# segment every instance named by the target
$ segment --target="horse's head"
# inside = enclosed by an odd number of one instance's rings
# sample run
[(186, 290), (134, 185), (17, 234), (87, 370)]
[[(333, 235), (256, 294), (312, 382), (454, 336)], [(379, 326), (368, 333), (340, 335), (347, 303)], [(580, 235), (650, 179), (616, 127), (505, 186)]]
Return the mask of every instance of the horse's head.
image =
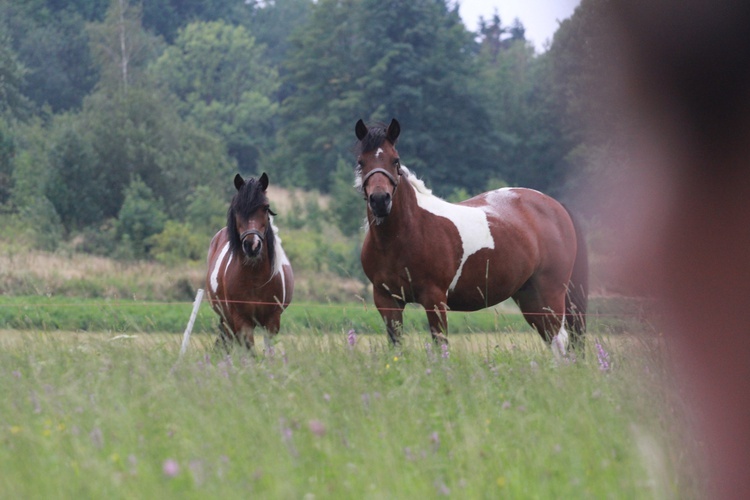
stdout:
[(375, 219), (376, 223), (381, 223), (390, 212), (394, 196), (402, 174), (399, 155), (395, 148), (400, 131), (400, 126), (397, 120), (393, 119), (387, 127), (383, 125), (376, 125), (368, 128), (361, 119), (355, 124), (355, 131), (358, 142), (356, 150), (357, 154), (357, 178), (356, 185), (362, 192)]
[(234, 179), (234, 184), (237, 190), (228, 210), (227, 223), (230, 245), (233, 252), (242, 252), (247, 258), (255, 260), (262, 257), (264, 245), (268, 248), (270, 260), (273, 264), (275, 244), (271, 216), (275, 215), (270, 209), (266, 191), (268, 184), (268, 176), (264, 172), (258, 180), (251, 178), (246, 181), (238, 173)]

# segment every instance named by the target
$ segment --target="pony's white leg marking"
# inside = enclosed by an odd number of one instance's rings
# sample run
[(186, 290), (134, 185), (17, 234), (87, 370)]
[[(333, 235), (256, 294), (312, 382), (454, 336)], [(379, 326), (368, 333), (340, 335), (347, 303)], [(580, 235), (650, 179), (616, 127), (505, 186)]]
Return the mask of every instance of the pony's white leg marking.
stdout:
[(210, 282), (212, 291), (214, 295), (217, 293), (218, 287), (218, 274), (224, 259), (229, 249), (229, 242), (227, 242), (222, 249), (216, 262), (210, 277)]
[(554, 336), (551, 342), (550, 346), (555, 357), (555, 358), (559, 359), (565, 357), (567, 354), (568, 338), (568, 334), (563, 323), (558, 333), (558, 334)]

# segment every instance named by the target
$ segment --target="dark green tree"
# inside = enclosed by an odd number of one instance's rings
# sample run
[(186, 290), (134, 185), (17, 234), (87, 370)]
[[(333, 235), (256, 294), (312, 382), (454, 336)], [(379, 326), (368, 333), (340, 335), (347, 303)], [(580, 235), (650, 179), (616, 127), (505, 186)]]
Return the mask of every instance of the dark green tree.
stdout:
[(231, 26), (221, 21), (192, 23), (180, 31), (173, 46), (167, 48), (151, 68), (152, 75), (177, 96), (181, 115), (197, 125), (222, 137), (227, 145), (229, 154), (236, 159), (241, 171), (249, 173), (257, 172), (259, 158), (271, 148), (273, 139), (273, 119), (278, 108), (273, 98), (278, 86), (278, 76), (275, 70), (262, 61), (264, 47), (256, 44), (254, 39), (243, 26)]
[(0, 207), (4, 207), (10, 198), (13, 184), (12, 178), (16, 148), (16, 142), (12, 124), (17, 120), (27, 116), (29, 109), (28, 102), (21, 91), (26, 70), (21, 64), (12, 48), (10, 36), (3, 30), (0, 34)]
[[(143, 26), (149, 31), (164, 38), (168, 43), (173, 43), (180, 29), (193, 22), (208, 21), (223, 21), (234, 24), (244, 24), (259, 2), (252, 0), (150, 0), (146, 2), (142, 2)], [(273, 4), (278, 2), (267, 2)]]
[(402, 125), (401, 153), (405, 163), (429, 179), (438, 191), (451, 191), (455, 185), (479, 186), (492, 168), (488, 118), (467, 82), (475, 68), (472, 56), (476, 49), (472, 34), (465, 29), (455, 8), (442, 1), (417, 0), (412, 2), (364, 0), (334, 1), (316, 2), (307, 26), (294, 36), (286, 68), (288, 81), (295, 90), (283, 103), (282, 141), (274, 162), (285, 170), (287, 181), (326, 191), (331, 190), (331, 177), (340, 158), (351, 159), (350, 148), (353, 142), (353, 124), (360, 117), (368, 121), (385, 121), (397, 116)]
[[(624, 182), (622, 165), (627, 162), (634, 148), (631, 144), (632, 125), (628, 111), (619, 101), (622, 91), (616, 87), (617, 81), (610, 76), (619, 71), (617, 58), (611, 56), (615, 51), (611, 45), (614, 39), (606, 28), (612, 24), (605, 21), (611, 3), (607, 0), (582, 0), (570, 18), (562, 22), (554, 36), (549, 51), (549, 80), (548, 93), (555, 104), (561, 117), (561, 135), (566, 142), (565, 160), (574, 175), (569, 176), (567, 189), (572, 198), (579, 192), (592, 196), (596, 192), (613, 192), (618, 183)], [(611, 202), (611, 198), (605, 196), (599, 201), (605, 205)], [(581, 208), (592, 206), (579, 199)], [(597, 214), (589, 213), (590, 218), (595, 219)]]
[(29, 0), (21, 2), (10, 0), (0, 0), (0, 21), (12, 38), (12, 46), (27, 70), (23, 92), (38, 107), (48, 104), (53, 113), (79, 107), (84, 96), (91, 91), (99, 77), (89, 52), (88, 38), (85, 28), (86, 22), (98, 20), (104, 16), (109, 0), (74, 0), (63, 2), (52, 0)]
[(163, 202), (165, 211), (172, 217), (182, 218), (188, 196), (196, 186), (204, 185), (219, 190), (228, 189), (226, 180), (236, 167), (227, 159), (224, 143), (212, 133), (201, 130), (181, 118), (167, 96), (150, 87), (130, 88), (127, 95), (110, 95), (100, 91), (87, 99), (80, 117), (88, 131), (87, 135), (97, 159), (97, 165), (106, 181), (106, 194), (101, 206), (104, 217), (116, 217), (124, 198), (124, 190), (134, 176), (138, 176)]
[(139, 83), (147, 64), (161, 52), (162, 47), (159, 40), (145, 31), (142, 26), (140, 5), (131, 3), (131, 0), (112, 0), (104, 20), (100, 22), (90, 23), (86, 29), (89, 36), (91, 52), (98, 66), (100, 73), (99, 88), (127, 93), (129, 86)]
[(287, 56), (290, 45), (290, 35), (305, 25), (309, 17), (314, 4), (313, 0), (276, 0), (272, 2), (254, 2), (256, 7), (248, 10), (250, 16), (246, 22), (250, 32), (254, 35), (258, 43), (265, 46), (265, 56), (274, 67), (280, 67)]
[(95, 224), (103, 219), (103, 207), (107, 204), (108, 180), (99, 166), (89, 137), (78, 128), (82, 125), (74, 116), (62, 115), (56, 118), (56, 123), (53, 129), (54, 137), (51, 141), (49, 156), (49, 177), (45, 185), (45, 193), (60, 217), (67, 230), (79, 230), (88, 225)]

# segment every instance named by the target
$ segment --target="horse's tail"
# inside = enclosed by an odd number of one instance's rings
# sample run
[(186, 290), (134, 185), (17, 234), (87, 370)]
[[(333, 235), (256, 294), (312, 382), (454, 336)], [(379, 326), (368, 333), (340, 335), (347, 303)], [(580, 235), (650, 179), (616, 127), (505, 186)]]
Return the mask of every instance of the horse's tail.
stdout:
[(579, 223), (570, 211), (566, 207), (573, 223), (576, 235), (577, 250), (571, 277), (568, 286), (568, 292), (566, 296), (566, 322), (570, 329), (572, 346), (583, 348), (583, 338), (586, 328), (586, 318), (588, 301), (589, 281), (589, 274), (588, 253), (585, 238)]

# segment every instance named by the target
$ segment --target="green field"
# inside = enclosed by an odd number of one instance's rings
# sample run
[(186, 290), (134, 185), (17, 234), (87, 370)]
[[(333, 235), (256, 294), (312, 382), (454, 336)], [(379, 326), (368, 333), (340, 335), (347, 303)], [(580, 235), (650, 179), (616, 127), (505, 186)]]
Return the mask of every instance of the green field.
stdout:
[[(178, 333), (184, 331), (192, 308), (192, 302), (167, 302), (35, 295), (31, 296), (0, 296), (0, 329), (88, 331), (108, 331), (126, 333), (163, 332)], [(282, 315), (282, 334), (318, 329), (327, 332), (347, 331), (352, 328), (359, 332), (383, 333), (384, 329), (380, 315), (371, 303), (328, 303), (295, 301)], [(511, 301), (492, 308), (472, 313), (449, 312), (449, 333), (532, 331)], [(599, 332), (610, 333), (641, 331), (647, 327), (639, 321), (643, 306), (641, 301), (630, 299), (607, 300), (596, 299), (591, 302), (590, 330)], [(410, 305), (405, 312), (404, 327), (407, 332), (426, 332), (428, 327), (424, 310)], [(217, 318), (205, 301), (199, 311), (194, 330), (200, 333), (216, 333)]]
[[(664, 348), (654, 335), (591, 335), (586, 357), (557, 363), (535, 333), (511, 331), (452, 335), (448, 351), (433, 346), (426, 333), (408, 333), (401, 349), (389, 348), (384, 335), (359, 335), (351, 348), (341, 322), (332, 330), (310, 327), (281, 334), (272, 352), (253, 357), (240, 348), (228, 354), (213, 349), (213, 335), (197, 331), (185, 356), (178, 362), (181, 334), (146, 333), (119, 334), (117, 327), (97, 332), (36, 330), (0, 330), (0, 496), (7, 498), (428, 498), (443, 496), (467, 498), (698, 498), (701, 485), (686, 452), (694, 445), (681, 425), (682, 406), (663, 367)], [(609, 355), (610, 369), (602, 370), (597, 344)]]

